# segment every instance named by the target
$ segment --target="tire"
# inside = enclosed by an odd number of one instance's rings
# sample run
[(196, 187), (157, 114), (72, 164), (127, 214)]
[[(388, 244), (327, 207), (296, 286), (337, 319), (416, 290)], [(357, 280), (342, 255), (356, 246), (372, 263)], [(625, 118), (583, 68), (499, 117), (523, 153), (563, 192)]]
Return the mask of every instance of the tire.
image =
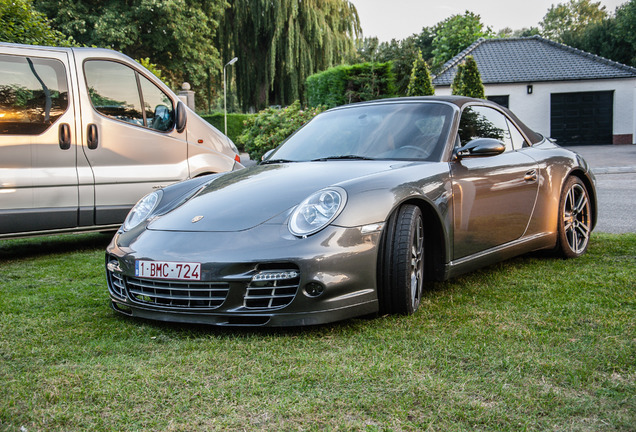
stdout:
[(559, 204), (558, 223), (558, 239), (556, 251), (560, 255), (565, 258), (574, 258), (582, 255), (587, 251), (592, 225), (591, 206), (588, 192), (583, 182), (578, 177), (569, 177), (566, 181), (562, 191)]
[(378, 269), (378, 295), (381, 313), (402, 314), (412, 314), (418, 310), (423, 293), (425, 245), (424, 240), (424, 223), (421, 209), (414, 205), (405, 205), (399, 209), (397, 213), (391, 216), (385, 228), (380, 246)]

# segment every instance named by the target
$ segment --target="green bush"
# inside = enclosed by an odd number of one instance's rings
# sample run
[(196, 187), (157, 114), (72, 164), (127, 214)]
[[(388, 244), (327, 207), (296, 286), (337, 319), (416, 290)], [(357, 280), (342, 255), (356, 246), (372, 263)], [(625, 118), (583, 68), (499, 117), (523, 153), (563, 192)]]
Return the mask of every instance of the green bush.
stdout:
[[(227, 114), (227, 124), (228, 130), (227, 135), (237, 146), (242, 151), (246, 150), (239, 144), (239, 136), (243, 133), (245, 126), (245, 122), (250, 118), (255, 116), (255, 114), (247, 114), (233, 113), (231, 114)], [(202, 115), (202, 118), (224, 133), (224, 117), (223, 113), (215, 113), (208, 115)]]
[(345, 96), (348, 77), (348, 70), (349, 66), (337, 66), (326, 71), (309, 76), (306, 81), (306, 99), (309, 106), (315, 106), (324, 105), (329, 107), (333, 107), (345, 104), (346, 100)]
[(306, 81), (306, 97), (309, 106), (322, 106), (332, 107), (345, 104), (395, 96), (395, 78), (392, 72), (392, 62), (385, 63), (364, 63), (346, 66), (338, 66), (308, 77)]
[(292, 105), (282, 109), (272, 108), (267, 108), (261, 111), (256, 115), (248, 117), (243, 124), (245, 128), (243, 132), (238, 138), (238, 142), (249, 154), (251, 160), (259, 161), (266, 152), (276, 147), (295, 131), (319, 113), (325, 110), (324, 106), (307, 109), (302, 110), (299, 101), (295, 101)]

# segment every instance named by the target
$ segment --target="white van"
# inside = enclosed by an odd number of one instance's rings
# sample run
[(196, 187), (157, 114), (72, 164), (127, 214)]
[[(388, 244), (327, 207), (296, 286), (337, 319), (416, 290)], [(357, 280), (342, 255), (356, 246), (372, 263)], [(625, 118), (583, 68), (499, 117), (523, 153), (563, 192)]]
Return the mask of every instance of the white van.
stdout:
[(131, 207), (145, 194), (174, 182), (206, 174), (242, 169), (237, 149), (231, 140), (187, 108), (172, 91), (151, 73), (129, 57), (111, 50), (90, 48), (58, 48), (0, 43), (0, 238), (74, 231), (105, 230), (118, 227)]

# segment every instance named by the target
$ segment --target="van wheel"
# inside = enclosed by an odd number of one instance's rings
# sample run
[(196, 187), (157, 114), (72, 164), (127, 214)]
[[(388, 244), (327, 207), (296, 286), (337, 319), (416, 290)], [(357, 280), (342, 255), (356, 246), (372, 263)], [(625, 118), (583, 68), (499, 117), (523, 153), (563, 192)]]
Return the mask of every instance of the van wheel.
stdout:
[(378, 295), (381, 313), (404, 314), (412, 314), (418, 310), (421, 300), (423, 291), (425, 246), (424, 241), (424, 223), (421, 209), (414, 205), (403, 205), (398, 212), (390, 217), (385, 228), (380, 245), (378, 269)]

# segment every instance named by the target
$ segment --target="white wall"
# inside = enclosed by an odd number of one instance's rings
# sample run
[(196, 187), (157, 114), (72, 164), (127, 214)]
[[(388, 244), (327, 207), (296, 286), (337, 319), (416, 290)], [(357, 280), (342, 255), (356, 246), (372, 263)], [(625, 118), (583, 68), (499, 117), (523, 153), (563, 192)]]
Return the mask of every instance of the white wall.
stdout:
[[(550, 94), (555, 93), (589, 92), (596, 91), (614, 91), (613, 126), (613, 135), (632, 134), (632, 143), (636, 143), (636, 78), (623, 79), (553, 82), (546, 82), (515, 84), (491, 84), (485, 85), (486, 96), (509, 95), (509, 107), (523, 122), (536, 131), (546, 136), (550, 136)], [(435, 94), (442, 96), (451, 94), (450, 87), (436, 87)], [(533, 85), (532, 95), (527, 93), (527, 85)]]

